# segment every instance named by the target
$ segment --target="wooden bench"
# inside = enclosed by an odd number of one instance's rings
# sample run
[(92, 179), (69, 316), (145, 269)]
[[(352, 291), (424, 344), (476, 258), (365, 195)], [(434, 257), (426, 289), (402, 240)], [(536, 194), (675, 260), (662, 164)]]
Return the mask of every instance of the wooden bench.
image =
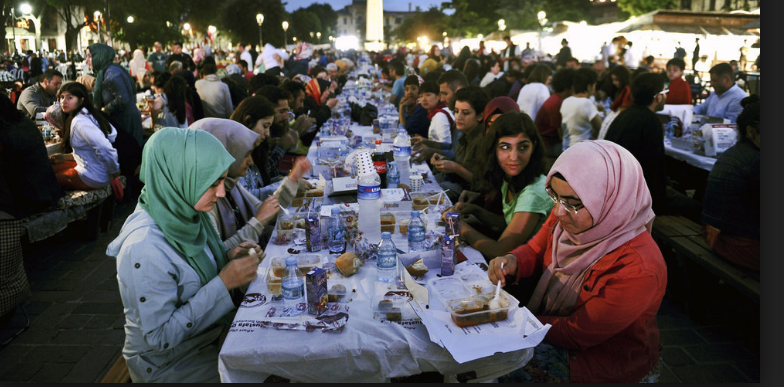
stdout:
[(132, 382), (126, 362), (121, 353), (117, 360), (104, 377), (101, 381), (101, 383), (132, 383)]
[[(668, 261), (668, 274), (672, 274), (668, 281), (668, 292), (677, 292), (683, 290), (687, 299), (687, 308), (692, 316), (693, 309), (701, 305), (706, 298), (711, 296), (704, 286), (706, 277), (713, 276), (731, 286), (756, 303), (760, 303), (760, 290), (759, 273), (738, 266), (717, 255), (707, 244), (702, 237), (702, 226), (682, 216), (672, 215), (668, 216), (656, 216), (652, 230), (652, 235)], [(669, 265), (677, 264), (679, 271)]]

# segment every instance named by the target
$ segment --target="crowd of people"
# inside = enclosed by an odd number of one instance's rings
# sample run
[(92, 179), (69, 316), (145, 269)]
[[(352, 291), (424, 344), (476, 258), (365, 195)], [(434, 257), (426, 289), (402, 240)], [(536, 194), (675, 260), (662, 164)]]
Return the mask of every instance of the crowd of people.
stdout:
[[(230, 322), (244, 286), (253, 281), (281, 205), (287, 208), (298, 190), (311, 188), (304, 176), (312, 166), (305, 156), (319, 129), (328, 120), (360, 57), (375, 65), (373, 90), (385, 89), (412, 141), (412, 161), (427, 163), (461, 215), (460, 237), (488, 260), (490, 280), (507, 286), (527, 282), (536, 286), (526, 304), (539, 320), (553, 326), (528, 366), (502, 377), (500, 381), (654, 382), (661, 370), (659, 335), (655, 317), (667, 285), (667, 271), (661, 252), (649, 234), (655, 215), (678, 213), (704, 223), (708, 242), (722, 257), (759, 271), (759, 97), (737, 87), (731, 64), (717, 64), (709, 71), (713, 93), (699, 105), (683, 78), (685, 60), (676, 56), (658, 70), (633, 55), (615, 55), (587, 65), (572, 57), (567, 40), (552, 61), (537, 61), (529, 44), (523, 50), (506, 37), (507, 47), (500, 52), (462, 48), (456, 55), (435, 45), (421, 55), (404, 49), (369, 52), (318, 50), (302, 41), (290, 52), (267, 43), (260, 54), (241, 42), (229, 56), (234, 62), (224, 66), (208, 40), (187, 54), (177, 41), (167, 54), (159, 42), (146, 54), (137, 48), (124, 62), (111, 46), (95, 42), (83, 55), (93, 73), (68, 82), (58, 70), (48, 69), (37, 76), (14, 99), (0, 95), (0, 145), (15, 150), (1, 153), (0, 210), (16, 219), (51, 208), (64, 191), (97, 189), (111, 185), (118, 199), (137, 201), (137, 206), (105, 253), (117, 259), (118, 281), (126, 315), (124, 355), (133, 381), (219, 381), (217, 362), (221, 334)], [(657, 114), (667, 104), (694, 105), (693, 112), (738, 123), (739, 143), (720, 156), (709, 178), (704, 205), (672, 187), (666, 174), (662, 124)], [(48, 157), (33, 121), (39, 112), (60, 131), (60, 151)], [(152, 131), (143, 131), (141, 110), (151, 113)], [(124, 189), (117, 179), (120, 174), (139, 183)], [(12, 168), (27, 159), (24, 173)], [(145, 103), (137, 104), (137, 93), (146, 93)]]

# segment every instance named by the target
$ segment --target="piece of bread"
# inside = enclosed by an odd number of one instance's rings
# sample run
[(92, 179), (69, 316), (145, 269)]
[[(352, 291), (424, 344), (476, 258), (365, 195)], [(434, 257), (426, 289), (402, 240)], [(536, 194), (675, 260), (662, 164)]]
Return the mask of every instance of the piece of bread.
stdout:
[(348, 252), (339, 256), (335, 261), (335, 265), (344, 277), (348, 277), (355, 274), (359, 269), (362, 265), (362, 262), (357, 255), (353, 252)]
[(415, 276), (422, 276), (426, 274), (429, 270), (425, 264), (422, 258), (418, 259), (406, 267), (406, 269), (410, 275)]
[(321, 189), (311, 189), (306, 191), (305, 192), (305, 197), (323, 197), (324, 195), (324, 191)]

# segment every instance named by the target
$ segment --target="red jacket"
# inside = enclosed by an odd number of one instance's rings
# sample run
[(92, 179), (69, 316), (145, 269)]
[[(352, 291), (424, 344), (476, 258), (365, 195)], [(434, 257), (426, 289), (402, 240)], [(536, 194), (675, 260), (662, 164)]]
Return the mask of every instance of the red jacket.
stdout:
[(692, 100), (691, 89), (688, 83), (680, 77), (670, 83), (668, 87), (669, 91), (666, 97), (666, 103), (676, 105), (692, 105)]
[[(567, 316), (555, 316), (535, 315), (541, 322), (553, 325), (544, 340), (549, 343), (567, 349), (569, 354), (570, 376), (572, 382), (621, 382), (636, 383), (652, 369), (659, 359), (660, 339), (656, 319), (656, 315), (665, 292), (667, 280), (666, 266), (660, 250), (648, 232), (644, 232), (603, 257), (591, 269), (586, 278), (572, 314)], [(512, 251), (518, 260), (517, 280), (539, 273), (552, 262), (552, 231), (558, 219), (552, 213), (541, 229), (528, 243)]]

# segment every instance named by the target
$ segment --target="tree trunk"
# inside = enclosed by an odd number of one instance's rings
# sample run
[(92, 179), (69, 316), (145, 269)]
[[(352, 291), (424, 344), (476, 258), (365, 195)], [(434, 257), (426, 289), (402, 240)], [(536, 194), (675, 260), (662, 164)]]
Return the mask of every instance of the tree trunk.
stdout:
[(79, 35), (79, 30), (70, 28), (71, 26), (69, 25), (66, 30), (65, 35), (66, 52), (69, 53), (76, 49)]

